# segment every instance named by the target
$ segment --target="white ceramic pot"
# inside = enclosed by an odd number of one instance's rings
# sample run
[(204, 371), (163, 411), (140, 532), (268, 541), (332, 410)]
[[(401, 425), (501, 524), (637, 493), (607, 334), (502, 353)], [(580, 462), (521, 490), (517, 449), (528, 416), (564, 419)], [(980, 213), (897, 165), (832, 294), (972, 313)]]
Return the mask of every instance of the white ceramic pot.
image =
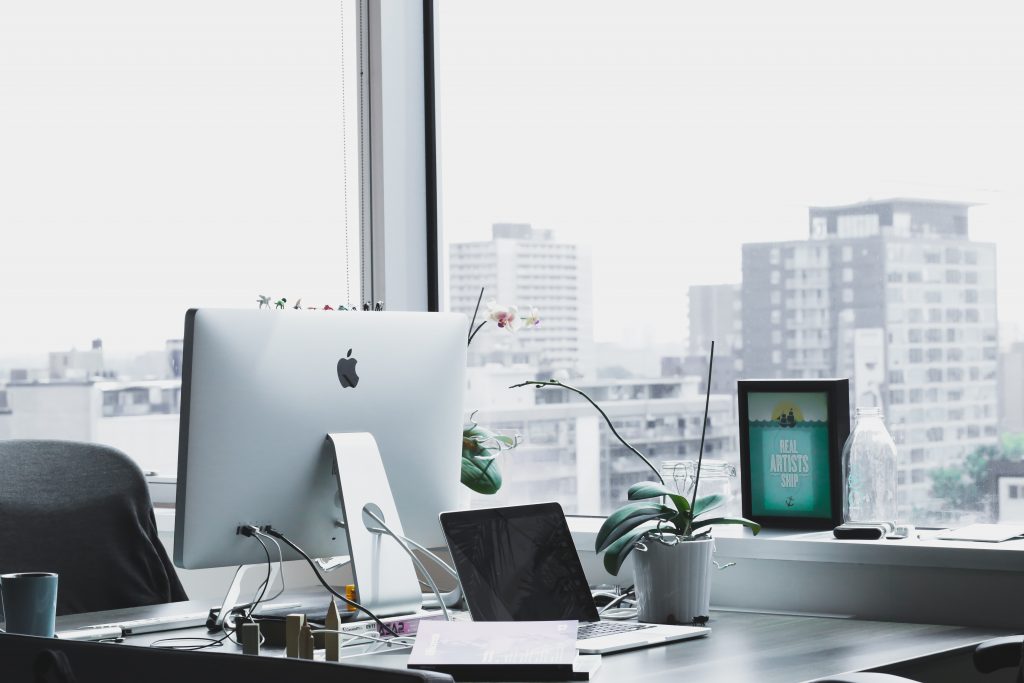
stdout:
[(680, 541), (669, 544), (650, 539), (646, 540), (632, 552), (638, 613), (638, 621), (665, 624), (691, 624), (697, 619), (705, 620), (709, 615), (712, 557), (714, 545), (712, 539), (704, 538), (699, 540)]

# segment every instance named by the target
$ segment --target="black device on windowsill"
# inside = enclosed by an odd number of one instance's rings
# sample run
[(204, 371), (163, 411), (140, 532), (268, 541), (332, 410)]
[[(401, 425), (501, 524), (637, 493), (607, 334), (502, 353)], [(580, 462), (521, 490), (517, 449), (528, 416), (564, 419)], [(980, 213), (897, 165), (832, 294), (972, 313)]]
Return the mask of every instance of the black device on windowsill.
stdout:
[(887, 523), (854, 523), (848, 522), (834, 528), (833, 533), (837, 539), (869, 540), (880, 539), (895, 531), (895, 526)]

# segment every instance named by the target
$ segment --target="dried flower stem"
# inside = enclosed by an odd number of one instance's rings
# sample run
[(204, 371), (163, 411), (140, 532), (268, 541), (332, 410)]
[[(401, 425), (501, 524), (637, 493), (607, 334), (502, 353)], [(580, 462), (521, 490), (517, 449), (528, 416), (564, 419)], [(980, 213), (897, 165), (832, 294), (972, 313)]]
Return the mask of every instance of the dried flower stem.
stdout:
[[(691, 504), (691, 510), (693, 510), (696, 500), (700, 476), (708, 415), (714, 352), (714, 342), (712, 339), (710, 350), (708, 373), (706, 392), (706, 400), (699, 453)], [(688, 518), (684, 535), (689, 537), (692, 526), (693, 515)]]
[(612, 433), (618, 440), (622, 444), (642, 460), (654, 473), (663, 486), (665, 483), (663, 478), (655, 466), (639, 451), (621, 437), (608, 416), (597, 403), (592, 400), (586, 393), (575, 387), (560, 382), (556, 380), (529, 380), (524, 382), (510, 386), (509, 388), (517, 388), (527, 386), (534, 386), (538, 388), (546, 386), (554, 386), (566, 389), (575, 393), (581, 396), (589, 402), (600, 414), (604, 419)]
[(484, 291), (484, 287), (481, 288), (474, 311), (473, 316), (470, 322), (467, 338), (467, 347), (471, 344), (472, 340), (487, 321), (485, 320), (478, 325), (476, 325), (476, 321), (480, 305)]

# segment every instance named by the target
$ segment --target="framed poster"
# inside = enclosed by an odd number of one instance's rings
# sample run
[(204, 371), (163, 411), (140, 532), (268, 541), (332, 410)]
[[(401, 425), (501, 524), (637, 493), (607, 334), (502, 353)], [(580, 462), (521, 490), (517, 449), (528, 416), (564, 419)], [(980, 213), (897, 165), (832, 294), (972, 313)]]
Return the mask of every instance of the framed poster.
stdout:
[(819, 380), (739, 380), (738, 385), (738, 402), (742, 499), (743, 516), (767, 527), (802, 529), (831, 529), (842, 523), (842, 448), (850, 432), (849, 383), (847, 379)]

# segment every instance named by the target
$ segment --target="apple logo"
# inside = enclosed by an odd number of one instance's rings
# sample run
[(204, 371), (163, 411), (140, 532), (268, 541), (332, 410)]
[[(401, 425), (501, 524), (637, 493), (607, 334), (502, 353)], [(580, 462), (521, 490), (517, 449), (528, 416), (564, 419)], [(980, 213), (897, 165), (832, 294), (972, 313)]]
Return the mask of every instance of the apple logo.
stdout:
[(353, 349), (349, 348), (346, 358), (339, 359), (337, 366), (337, 371), (340, 382), (343, 388), (356, 387), (359, 380), (355, 367), (357, 359), (351, 357)]

